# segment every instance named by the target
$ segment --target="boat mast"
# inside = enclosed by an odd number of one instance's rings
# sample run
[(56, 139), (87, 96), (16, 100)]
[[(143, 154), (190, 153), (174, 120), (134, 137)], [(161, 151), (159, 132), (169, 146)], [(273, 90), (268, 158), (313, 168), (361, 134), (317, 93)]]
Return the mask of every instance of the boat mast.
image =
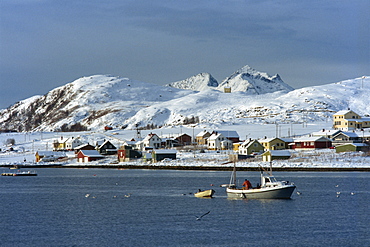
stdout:
[(234, 185), (236, 186), (236, 164), (237, 163), (233, 162), (234, 163), (232, 175), (230, 179), (229, 186)]
[(269, 171), (271, 177), (272, 175), (272, 161), (270, 161), (270, 173)]

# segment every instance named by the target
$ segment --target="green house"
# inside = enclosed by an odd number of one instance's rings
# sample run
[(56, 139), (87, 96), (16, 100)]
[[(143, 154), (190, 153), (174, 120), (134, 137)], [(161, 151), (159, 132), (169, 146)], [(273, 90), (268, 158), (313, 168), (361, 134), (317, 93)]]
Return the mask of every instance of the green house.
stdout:
[(251, 139), (247, 140), (238, 146), (238, 153), (242, 155), (249, 155), (258, 153), (259, 154), (263, 152), (264, 150), (264, 146), (256, 140), (252, 140)]
[(370, 151), (370, 146), (364, 143), (351, 143), (347, 144), (339, 145), (335, 147), (336, 153), (345, 152), (357, 152), (359, 151), (366, 152)]

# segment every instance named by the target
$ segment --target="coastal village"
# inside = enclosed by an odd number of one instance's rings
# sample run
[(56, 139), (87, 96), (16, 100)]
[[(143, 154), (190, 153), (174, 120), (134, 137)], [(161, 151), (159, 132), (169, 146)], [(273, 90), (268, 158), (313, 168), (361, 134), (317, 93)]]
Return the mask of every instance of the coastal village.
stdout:
[[(293, 151), (333, 149), (338, 153), (343, 152), (361, 152), (367, 154), (370, 150), (370, 117), (361, 116), (351, 110), (341, 110), (333, 115), (333, 125), (331, 129), (324, 129), (313, 132), (306, 136), (290, 137), (279, 137), (242, 140), (236, 130), (205, 130), (191, 135), (184, 133), (173, 135), (164, 135), (153, 132), (142, 138), (139, 129), (136, 136), (129, 140), (122, 140), (114, 137), (114, 132), (105, 139), (90, 143), (84, 143), (80, 137), (65, 137), (61, 136), (52, 143), (52, 151), (36, 151), (35, 156), (36, 162), (74, 161), (80, 164), (103, 160), (109, 158), (110, 162), (117, 163), (133, 161), (140, 161), (146, 163), (166, 162), (177, 159), (178, 150), (186, 150), (196, 153), (228, 151), (229, 160), (238, 161), (252, 159), (267, 162), (275, 160), (290, 159)], [(112, 131), (113, 127), (105, 126), (104, 131)]]

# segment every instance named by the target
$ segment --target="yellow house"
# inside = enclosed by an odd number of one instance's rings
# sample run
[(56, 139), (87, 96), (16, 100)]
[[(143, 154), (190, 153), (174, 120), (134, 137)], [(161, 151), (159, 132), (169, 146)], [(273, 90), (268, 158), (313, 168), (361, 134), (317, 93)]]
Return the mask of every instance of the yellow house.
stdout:
[(266, 139), (261, 139), (257, 141), (261, 144), (262, 144), (265, 150), (280, 150), (285, 149), (285, 142), (279, 138), (264, 138)]
[(243, 142), (239, 142), (237, 143), (233, 143), (233, 151), (237, 152), (238, 151), (240, 146), (242, 143)]
[(53, 149), (54, 151), (61, 150), (66, 150), (66, 140), (67, 142), (68, 138), (63, 138), (63, 136), (62, 136), (56, 140), (55, 139), (53, 145)]
[(366, 117), (362, 117), (356, 113), (351, 110), (341, 110), (333, 115), (333, 128), (336, 130), (341, 130), (346, 131), (360, 129), (365, 128), (369, 128), (370, 126), (370, 118)]
[(196, 135), (196, 139), (197, 145), (207, 145), (208, 138), (212, 135), (208, 132), (208, 131), (204, 130), (202, 131), (198, 134)]

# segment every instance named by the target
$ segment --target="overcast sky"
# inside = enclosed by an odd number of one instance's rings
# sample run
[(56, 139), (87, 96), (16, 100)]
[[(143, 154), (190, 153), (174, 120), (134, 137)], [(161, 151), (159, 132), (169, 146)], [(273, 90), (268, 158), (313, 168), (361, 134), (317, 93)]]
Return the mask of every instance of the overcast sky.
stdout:
[(184, 1), (122, 0), (0, 0), (0, 109), (5, 108), (20, 100), (36, 95), (44, 94), (54, 88), (65, 84), (83, 76), (98, 74), (108, 74), (152, 83), (165, 84), (184, 79), (202, 72), (209, 72), (220, 82), (239, 68), (247, 65), (271, 75), (278, 73), (286, 83), (295, 88), (325, 84), (370, 74), (370, 0), (332, 1), (319, 0), (315, 1), (241, 0), (188, 0)]

